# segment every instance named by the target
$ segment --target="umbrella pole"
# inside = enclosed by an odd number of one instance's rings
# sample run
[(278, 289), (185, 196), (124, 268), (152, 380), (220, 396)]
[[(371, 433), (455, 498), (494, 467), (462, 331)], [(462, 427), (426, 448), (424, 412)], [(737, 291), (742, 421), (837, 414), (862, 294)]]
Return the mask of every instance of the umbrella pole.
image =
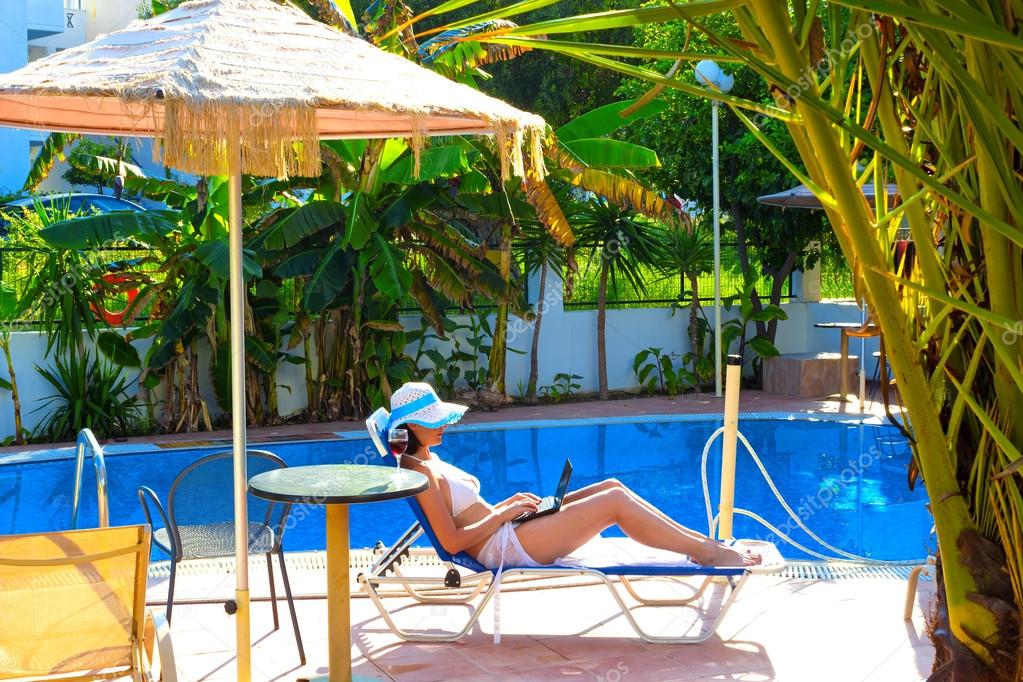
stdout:
[(229, 251), (230, 269), (229, 282), (230, 304), (231, 394), (234, 478), (236, 589), (235, 599), (237, 607), (236, 618), (237, 677), (240, 682), (248, 682), (251, 677), (251, 661), (248, 570), (247, 474), (246, 441), (245, 361), (244, 313), (246, 304), (242, 252), (243, 244), (240, 143), (236, 137), (230, 144), (228, 164), (229, 184)]

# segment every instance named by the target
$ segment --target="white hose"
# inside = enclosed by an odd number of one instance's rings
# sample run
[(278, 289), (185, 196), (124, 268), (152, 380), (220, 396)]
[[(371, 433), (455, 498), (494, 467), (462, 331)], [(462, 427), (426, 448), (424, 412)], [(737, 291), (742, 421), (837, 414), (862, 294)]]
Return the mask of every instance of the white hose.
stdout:
[[(737, 435), (748, 453), (752, 457), (765, 481), (776, 498), (786, 512), (807, 535), (822, 546), (838, 555), (830, 557), (807, 548), (790, 537), (752, 511), (736, 508), (732, 512), (751, 518), (764, 526), (777, 536), (803, 552), (824, 560), (834, 562), (852, 562), (885, 565), (919, 565), (923, 560), (894, 561), (880, 560), (848, 553), (826, 542), (807, 527), (785, 500), (771, 478), (757, 453), (743, 434), (739, 431)], [(723, 434), (725, 427), (720, 427), (710, 436), (703, 450), (701, 462), (702, 487), (708, 524), (708, 534), (713, 537), (716, 531), (718, 518), (712, 511), (709, 488), (707, 466), (710, 449), (715, 440)]]

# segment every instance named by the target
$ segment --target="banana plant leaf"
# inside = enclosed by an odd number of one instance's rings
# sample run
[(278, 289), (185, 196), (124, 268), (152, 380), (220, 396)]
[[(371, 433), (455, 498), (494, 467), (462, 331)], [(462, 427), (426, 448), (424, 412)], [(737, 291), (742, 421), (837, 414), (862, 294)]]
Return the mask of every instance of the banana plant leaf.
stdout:
[(360, 257), (368, 261), (369, 274), (377, 288), (382, 294), (395, 301), (399, 300), (407, 294), (411, 285), (412, 276), (402, 261), (402, 255), (398, 250), (379, 234), (373, 236), (376, 248), (361, 253)]
[(100, 333), (97, 339), (97, 346), (104, 355), (117, 365), (123, 367), (141, 367), (141, 361), (137, 351), (122, 335), (115, 331), (109, 330)]
[(277, 220), (253, 240), (253, 246), (257, 246), (270, 250), (284, 250), (294, 246), (306, 238), (326, 228), (344, 221), (344, 210), (340, 203), (323, 200), (315, 200), (295, 209), (288, 209), (285, 216)]
[(369, 209), (367, 196), (362, 192), (353, 192), (349, 198), (346, 205), (347, 214), (344, 233), (340, 239), (340, 244), (342, 248), (350, 246), (357, 250), (363, 248), (376, 230), (377, 225)]
[[(209, 241), (202, 244), (195, 250), (195, 257), (205, 265), (220, 278), (226, 281), (229, 277), (230, 272), (229, 253), (229, 246), (226, 238), (221, 240)], [(255, 253), (248, 249), (243, 249), (242, 255), (244, 278), (246, 282), (262, 276), (262, 269), (256, 259)]]
[(177, 229), (180, 224), (180, 214), (176, 211), (164, 210), (142, 212), (126, 211), (117, 211), (105, 214), (82, 216), (59, 221), (39, 231), (39, 236), (51, 246), (67, 249), (85, 249), (109, 246), (130, 237), (136, 237), (144, 241), (148, 236), (165, 235)]
[(600, 138), (636, 121), (653, 116), (665, 110), (668, 106), (664, 100), (655, 99), (627, 115), (622, 115), (636, 103), (637, 98), (613, 103), (594, 109), (575, 118), (554, 131), (557, 139), (563, 143), (586, 138)]
[(339, 241), (335, 240), (323, 255), (305, 288), (304, 306), (309, 312), (316, 313), (323, 311), (342, 293), (349, 281), (349, 275), (357, 257), (354, 252), (343, 250)]
[(417, 182), (427, 182), (438, 178), (453, 177), (469, 170), (469, 162), (464, 145), (442, 145), (424, 149), (420, 156), (420, 167), (418, 177), (414, 173), (414, 165), (411, 151), (405, 154), (380, 173), (380, 178), (384, 181), (392, 183), (408, 185)]
[(624, 168), (651, 168), (660, 167), (661, 163), (655, 151), (646, 147), (618, 140), (601, 138), (584, 138), (561, 143), (577, 158), (589, 166)]
[(278, 264), (273, 271), (274, 276), (283, 279), (306, 276), (313, 274), (320, 263), (322, 259), (324, 251), (322, 248), (313, 248), (296, 253), (289, 256)]

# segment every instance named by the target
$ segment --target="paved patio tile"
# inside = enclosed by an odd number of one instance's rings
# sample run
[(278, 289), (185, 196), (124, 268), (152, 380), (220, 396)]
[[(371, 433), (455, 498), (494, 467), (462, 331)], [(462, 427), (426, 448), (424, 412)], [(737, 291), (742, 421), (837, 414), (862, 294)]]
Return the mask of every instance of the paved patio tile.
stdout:
[[(751, 581), (719, 628), (719, 634), (698, 645), (648, 644), (636, 637), (602, 585), (506, 594), (502, 602), (502, 643), (494, 646), (492, 613), (487, 612), (463, 641), (443, 644), (402, 642), (392, 635), (367, 598), (352, 598), (353, 660), (359, 673), (377, 679), (467, 682), (471, 680), (501, 681), (588, 680), (611, 682), (660, 682), (702, 680), (881, 682), (923, 679), (934, 657), (919, 609), (911, 622), (901, 620), (905, 581), (890, 579), (849, 579), (833, 581), (806, 581), (764, 576)], [(257, 602), (252, 609), (254, 681), (289, 680), (324, 668), (327, 655), (325, 624), (326, 605), (323, 599), (304, 599), (296, 602), (310, 665), (299, 670), (294, 639), (286, 616), (279, 631), (273, 632), (269, 605)], [(233, 680), (234, 621), (219, 604), (177, 606), (173, 629), (182, 675), (185, 682)], [(678, 619), (670, 610), (637, 609), (643, 626), (653, 631)], [(926, 609), (933, 587), (925, 582), (918, 598)], [(392, 609), (411, 602), (407, 599), (387, 599)], [(435, 626), (426, 607), (425, 624)], [(652, 583), (647, 594), (658, 595)]]
[[(673, 397), (657, 396), (632, 398), (602, 402), (596, 401), (508, 407), (492, 412), (473, 410), (461, 421), (465, 424), (477, 424), (507, 421), (542, 419), (546, 420), (584, 418), (712, 413), (720, 414), (724, 402), (710, 394), (686, 394)], [(764, 412), (849, 414), (856, 416), (861, 414), (855, 407), (832, 400), (819, 400), (764, 393), (758, 390), (744, 389), (740, 398), (740, 411), (745, 412)], [(342, 431), (364, 432), (364, 424), (359, 420), (293, 424), (248, 429), (249, 443), (262, 443), (286, 440), (332, 437), (334, 433)], [(212, 432), (165, 434), (119, 439), (116, 443), (153, 443), (163, 446), (190, 446), (198, 442), (208, 445), (231, 443), (231, 430), (222, 429)], [(73, 447), (74, 443), (11, 446), (0, 448), (0, 454), (30, 450), (49, 450), (61, 447)], [(867, 413), (883, 417), (883, 410), (878, 403), (869, 403)]]
[(723, 641), (715, 637), (703, 643), (696, 645), (665, 645), (665, 657), (678, 664), (683, 664), (692, 676), (772, 670), (773, 666), (771, 657), (766, 647), (758, 641)]
[(510, 673), (525, 672), (546, 667), (552, 664), (561, 664), (567, 661), (566, 657), (542, 643), (530, 637), (522, 637), (507, 643), (503, 637), (500, 645), (487, 644), (455, 648), (454, 653), (472, 662), (485, 672), (500, 675)]
[(916, 681), (926, 679), (930, 673), (934, 655), (933, 648), (929, 645), (922, 645), (913, 647), (900, 647), (887, 658), (865, 679), (869, 682), (888, 682), (894, 680)]

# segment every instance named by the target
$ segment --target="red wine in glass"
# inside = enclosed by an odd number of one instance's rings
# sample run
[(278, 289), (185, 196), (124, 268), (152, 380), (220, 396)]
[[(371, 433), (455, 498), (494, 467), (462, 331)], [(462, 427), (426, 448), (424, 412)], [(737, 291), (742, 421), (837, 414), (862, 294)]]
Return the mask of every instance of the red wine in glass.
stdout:
[(388, 444), (391, 452), (396, 458), (405, 453), (408, 446), (408, 433), (406, 429), (395, 428), (388, 431)]

